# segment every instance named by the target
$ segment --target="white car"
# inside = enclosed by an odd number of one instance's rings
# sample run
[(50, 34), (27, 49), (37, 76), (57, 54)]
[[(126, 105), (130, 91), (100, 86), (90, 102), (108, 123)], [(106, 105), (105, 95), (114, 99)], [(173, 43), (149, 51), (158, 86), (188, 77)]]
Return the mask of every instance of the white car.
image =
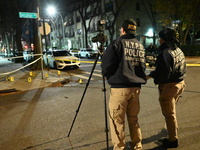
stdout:
[(79, 58), (72, 56), (71, 55), (67, 50), (52, 50), (48, 51), (48, 52), (44, 54), (44, 62), (47, 67), (49, 63), (49, 67), (55, 68), (57, 69), (74, 68), (79, 68), (80, 66), (80, 62)]
[(80, 49), (80, 51), (78, 53), (80, 58), (82, 57), (89, 58), (87, 59), (92, 58), (96, 58), (97, 54), (98, 56), (98, 51), (96, 51), (90, 48), (84, 48)]
[(68, 50), (68, 51), (72, 56), (79, 57), (79, 53), (78, 55), (79, 50)]
[(25, 62), (32, 62), (34, 59), (34, 54), (33, 50), (24, 50), (23, 53), (23, 58)]

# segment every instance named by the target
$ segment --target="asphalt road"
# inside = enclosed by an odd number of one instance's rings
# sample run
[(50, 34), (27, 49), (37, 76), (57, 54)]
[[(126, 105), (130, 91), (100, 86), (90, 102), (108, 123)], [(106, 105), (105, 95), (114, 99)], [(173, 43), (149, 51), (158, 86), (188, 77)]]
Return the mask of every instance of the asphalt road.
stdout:
[[(79, 150), (106, 150), (105, 120), (104, 111), (104, 98), (102, 90), (102, 82), (99, 77), (98, 80), (92, 80), (89, 85), (81, 105), (80, 104), (81, 99), (86, 86), (85, 82), (82, 84), (68, 84), (62, 87), (53, 87), (33, 90), (15, 94), (2, 96), (0, 98), (0, 150), (23, 150), (27, 149), (34, 150), (69, 150), (73, 148)], [(179, 124), (179, 141), (180, 145), (178, 150), (200, 150), (200, 121), (199, 117), (200, 111), (199, 107), (200, 105), (200, 82), (199, 77), (200, 67), (188, 67), (186, 82), (187, 87), (180, 100), (177, 107), (177, 113)], [(142, 88), (140, 99), (141, 109), (139, 117), (139, 120), (143, 136), (143, 148), (146, 150), (152, 149), (162, 150), (162, 149), (158, 140), (166, 136), (166, 131), (163, 130), (164, 124), (164, 119), (161, 113), (157, 96), (157, 88), (154, 84), (151, 78)], [(75, 115), (77, 115), (73, 128), (69, 137), (67, 137)], [(126, 126), (126, 138), (127, 142), (130, 140), (128, 130)], [(109, 97), (109, 87), (106, 83), (107, 93), (107, 102)], [(112, 145), (110, 139), (110, 133), (109, 135), (109, 149), (112, 149)], [(78, 106), (80, 105), (80, 110), (77, 113)]]

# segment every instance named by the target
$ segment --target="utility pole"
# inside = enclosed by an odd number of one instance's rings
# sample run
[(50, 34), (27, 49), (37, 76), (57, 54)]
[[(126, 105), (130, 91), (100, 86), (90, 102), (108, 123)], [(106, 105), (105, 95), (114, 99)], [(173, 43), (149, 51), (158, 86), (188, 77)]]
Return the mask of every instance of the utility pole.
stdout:
[[(34, 24), (34, 53), (37, 54), (43, 54), (41, 42), (41, 36), (38, 29), (40, 24), (40, 0), (36, 0), (35, 2), (34, 0), (34, 6), (37, 11), (37, 18)], [(38, 61), (35, 63), (34, 64), (34, 69), (41, 69), (42, 78), (43, 80), (43, 55), (41, 60), (40, 58), (40, 61)], [(34, 56), (37, 57), (42, 57), (40, 56)]]

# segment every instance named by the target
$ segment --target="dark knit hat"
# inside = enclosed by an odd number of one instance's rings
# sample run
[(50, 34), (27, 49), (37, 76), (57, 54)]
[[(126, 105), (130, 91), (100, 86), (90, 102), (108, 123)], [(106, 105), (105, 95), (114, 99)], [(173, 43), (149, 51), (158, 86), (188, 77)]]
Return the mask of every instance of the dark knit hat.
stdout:
[(137, 23), (132, 19), (126, 19), (128, 20), (124, 20), (122, 24), (122, 26), (127, 34), (136, 34), (136, 29)]
[(166, 28), (162, 30), (159, 32), (159, 37), (166, 41), (168, 41), (172, 42), (177, 40), (176, 37), (176, 31), (174, 29), (168, 28)]

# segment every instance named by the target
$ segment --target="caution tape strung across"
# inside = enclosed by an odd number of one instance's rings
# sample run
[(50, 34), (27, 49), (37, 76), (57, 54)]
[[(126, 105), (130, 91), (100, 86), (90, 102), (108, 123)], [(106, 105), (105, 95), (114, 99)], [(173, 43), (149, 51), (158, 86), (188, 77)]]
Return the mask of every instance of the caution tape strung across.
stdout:
[(44, 54), (33, 54), (26, 56), (22, 56), (12, 57), (0, 58), (0, 60), (11, 59), (20, 58), (25, 57), (38, 56), (42, 56)]
[(29, 66), (38, 61), (43, 58), (41, 57), (43, 56), (39, 57), (39, 58), (24, 66), (15, 70), (13, 70), (13, 71), (0, 74), (0, 76), (7, 75), (14, 73), (28, 66)]
[(200, 64), (186, 64), (186, 66), (200, 66)]

